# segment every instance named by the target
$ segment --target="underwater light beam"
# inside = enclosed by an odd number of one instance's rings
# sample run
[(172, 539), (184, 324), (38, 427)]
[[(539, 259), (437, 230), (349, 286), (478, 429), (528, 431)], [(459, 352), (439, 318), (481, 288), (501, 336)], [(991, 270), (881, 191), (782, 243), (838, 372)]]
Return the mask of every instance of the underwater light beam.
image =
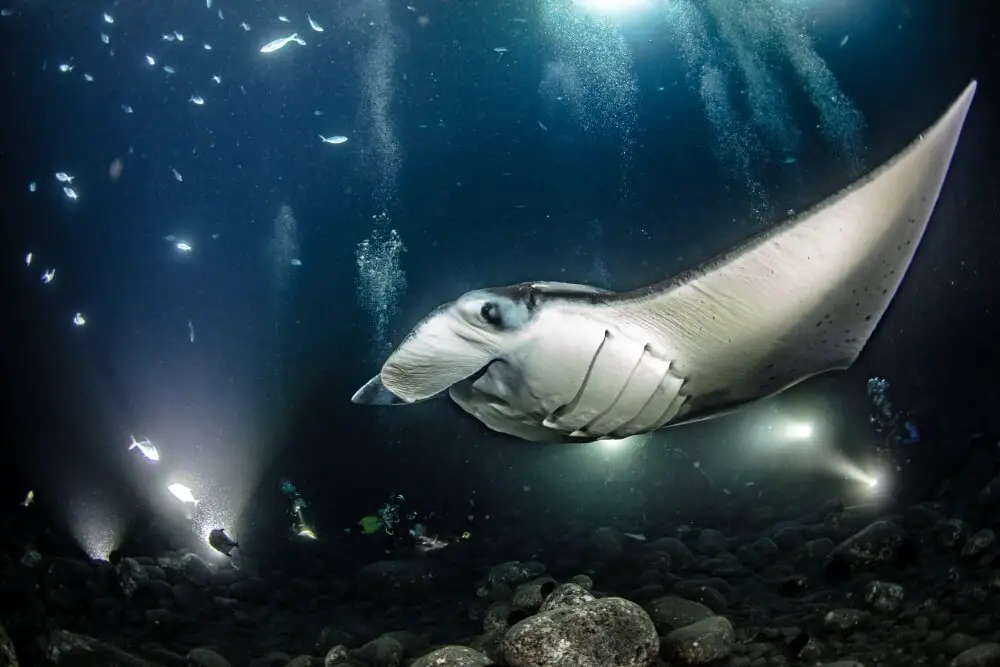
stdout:
[(842, 477), (857, 484), (860, 491), (869, 496), (874, 494), (882, 495), (887, 485), (885, 475), (868, 468), (868, 469), (849, 459), (843, 453), (832, 451), (825, 454), (820, 462), (821, 466), (829, 472)]
[(78, 544), (92, 560), (108, 560), (111, 552), (119, 546), (122, 540), (124, 524), (123, 520), (105, 504), (85, 501), (77, 501), (70, 507), (69, 520), (70, 532)]

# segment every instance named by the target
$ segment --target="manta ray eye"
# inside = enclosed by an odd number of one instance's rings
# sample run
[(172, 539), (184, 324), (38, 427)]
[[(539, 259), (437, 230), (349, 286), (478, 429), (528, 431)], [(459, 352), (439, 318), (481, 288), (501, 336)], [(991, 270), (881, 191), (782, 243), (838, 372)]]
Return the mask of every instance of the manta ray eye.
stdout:
[(493, 326), (500, 327), (502, 324), (500, 309), (497, 303), (490, 301), (483, 304), (480, 310), (480, 314), (485, 321)]

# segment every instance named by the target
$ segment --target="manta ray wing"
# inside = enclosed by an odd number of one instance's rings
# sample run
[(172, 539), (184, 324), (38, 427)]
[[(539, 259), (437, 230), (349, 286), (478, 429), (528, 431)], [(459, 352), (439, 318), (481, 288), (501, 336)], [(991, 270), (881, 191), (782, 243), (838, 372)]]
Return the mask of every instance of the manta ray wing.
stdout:
[[(662, 284), (605, 298), (603, 318), (646, 332), (657, 357), (670, 361), (670, 374), (681, 382), (679, 395), (684, 401), (671, 417), (667, 399), (648, 404), (666, 415), (662, 423), (679, 423), (712, 416), (777, 392), (823, 371), (846, 368), (855, 361), (895, 295), (925, 230), (943, 184), (976, 87), (974, 80), (938, 121), (907, 148), (866, 177), (802, 215), (778, 225), (712, 262)], [(620, 405), (611, 410), (635, 411), (635, 406)]]

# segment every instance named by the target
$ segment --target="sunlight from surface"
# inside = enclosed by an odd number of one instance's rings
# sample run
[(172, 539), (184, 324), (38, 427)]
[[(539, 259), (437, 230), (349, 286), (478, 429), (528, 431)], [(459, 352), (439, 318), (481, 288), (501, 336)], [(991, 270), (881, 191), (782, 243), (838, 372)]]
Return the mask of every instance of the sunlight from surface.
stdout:
[(604, 14), (624, 14), (644, 7), (650, 4), (648, 0), (576, 0), (576, 3), (585, 10), (589, 12)]

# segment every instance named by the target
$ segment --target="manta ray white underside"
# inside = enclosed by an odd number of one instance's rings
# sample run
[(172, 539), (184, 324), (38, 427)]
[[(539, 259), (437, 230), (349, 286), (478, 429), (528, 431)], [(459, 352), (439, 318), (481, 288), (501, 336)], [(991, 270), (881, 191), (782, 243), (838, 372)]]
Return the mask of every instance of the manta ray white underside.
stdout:
[(613, 293), (586, 286), (539, 282), (472, 291), (434, 311), (416, 326), (372, 379), (353, 396), (354, 403), (408, 405), (447, 391), (455, 403), (493, 430), (534, 441), (588, 440), (622, 437), (720, 414), (783, 390), (818, 373), (850, 367), (864, 347), (900, 285), (931, 216), (977, 86), (973, 81), (937, 122), (899, 154), (862, 179), (803, 214), (783, 222), (708, 263), (662, 283), (629, 292)]

